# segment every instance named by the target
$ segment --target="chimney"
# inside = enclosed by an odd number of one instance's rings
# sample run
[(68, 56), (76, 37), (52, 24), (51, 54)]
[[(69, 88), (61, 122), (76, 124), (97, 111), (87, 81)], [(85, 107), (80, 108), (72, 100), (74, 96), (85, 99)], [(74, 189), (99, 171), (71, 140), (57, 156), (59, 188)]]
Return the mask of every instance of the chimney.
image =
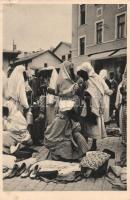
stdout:
[(27, 55), (28, 53), (29, 52), (24, 52), (24, 55)]
[(14, 39), (13, 42), (13, 50), (14, 52), (17, 48), (16, 44), (14, 43)]

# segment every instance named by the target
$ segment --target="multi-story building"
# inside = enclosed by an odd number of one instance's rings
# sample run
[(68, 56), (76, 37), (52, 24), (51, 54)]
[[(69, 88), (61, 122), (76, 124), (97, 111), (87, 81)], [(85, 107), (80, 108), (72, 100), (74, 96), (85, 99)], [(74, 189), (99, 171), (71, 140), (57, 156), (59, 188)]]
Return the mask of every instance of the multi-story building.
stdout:
[(99, 72), (103, 68), (117, 72), (120, 67), (124, 67), (126, 65), (127, 45), (127, 4), (73, 4), (72, 7), (72, 62), (77, 66), (83, 62), (88, 60), (92, 63), (96, 71)]

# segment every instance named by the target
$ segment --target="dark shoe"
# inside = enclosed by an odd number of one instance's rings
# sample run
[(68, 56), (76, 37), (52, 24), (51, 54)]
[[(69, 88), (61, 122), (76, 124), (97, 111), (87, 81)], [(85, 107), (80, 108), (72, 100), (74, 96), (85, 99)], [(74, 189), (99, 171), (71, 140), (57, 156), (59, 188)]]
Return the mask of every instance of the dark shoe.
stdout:
[(35, 142), (34, 145), (37, 146), (43, 146), (44, 145), (43, 142)]
[(26, 164), (24, 162), (21, 166), (21, 168), (20, 166), (16, 173), (16, 176), (20, 176), (26, 169)]
[(92, 146), (90, 150), (88, 151), (96, 151), (97, 150), (97, 146)]
[(123, 161), (118, 161), (117, 160), (116, 165), (122, 167), (126, 167), (127, 166), (126, 161), (125, 159), (125, 161), (121, 160)]
[(109, 121), (105, 122), (105, 125), (110, 125), (111, 121), (110, 119)]
[(10, 168), (4, 167), (3, 169), (3, 173), (6, 173), (9, 169)]
[(116, 161), (115, 165), (120, 166), (121, 166), (121, 161)]
[(115, 159), (115, 152), (112, 151), (108, 149), (105, 149), (102, 151), (110, 155), (111, 157), (109, 158), (114, 159)]
[(32, 154), (35, 152), (36, 152), (38, 151), (32, 148), (30, 148), (26, 146), (24, 147), (21, 149), (20, 149), (18, 153), (14, 154), (16, 156), (17, 160), (18, 161), (30, 158), (31, 156), (32, 158)]
[(15, 164), (11, 172), (8, 177), (8, 178), (12, 178), (15, 177), (16, 174), (19, 168), (20, 167), (16, 164)]
[(56, 170), (54, 171), (47, 171), (37, 172), (37, 177), (43, 177), (47, 179), (55, 179), (57, 177), (58, 173), (58, 171)]
[(32, 155), (32, 153), (30, 152), (20, 150), (19, 152), (15, 152), (13, 155), (19, 160), (16, 161), (20, 160), (18, 161), (30, 158)]

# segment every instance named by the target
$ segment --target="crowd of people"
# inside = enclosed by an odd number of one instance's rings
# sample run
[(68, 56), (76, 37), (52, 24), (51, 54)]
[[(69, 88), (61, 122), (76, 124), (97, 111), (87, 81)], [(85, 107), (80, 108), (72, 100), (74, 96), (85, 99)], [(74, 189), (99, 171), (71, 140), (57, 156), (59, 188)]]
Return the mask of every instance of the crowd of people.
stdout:
[[(120, 132), (122, 136), (122, 151), (120, 161), (120, 166), (126, 167), (127, 163), (126, 155), (127, 139), (127, 132), (126, 128), (127, 124), (127, 67), (124, 71), (121, 82), (117, 83), (114, 76), (114, 72), (107, 73), (109, 72), (105, 69), (101, 70), (99, 74), (95, 72), (93, 67), (89, 62), (85, 62), (76, 68), (70, 61), (63, 62), (59, 72), (59, 74), (55, 68), (52, 71), (50, 79), (41, 77), (36, 70), (36, 74), (29, 78), (27, 69), (23, 66), (17, 66), (6, 76), (3, 71), (3, 153), (10, 155), (17, 155), (23, 146), (40, 145), (44, 145), (49, 151), (49, 160), (73, 162), (80, 162), (87, 152), (97, 152), (97, 140), (102, 139), (107, 137), (106, 126), (115, 118), (117, 124), (120, 129)], [(90, 148), (87, 141), (90, 137), (92, 140), (92, 145)]]

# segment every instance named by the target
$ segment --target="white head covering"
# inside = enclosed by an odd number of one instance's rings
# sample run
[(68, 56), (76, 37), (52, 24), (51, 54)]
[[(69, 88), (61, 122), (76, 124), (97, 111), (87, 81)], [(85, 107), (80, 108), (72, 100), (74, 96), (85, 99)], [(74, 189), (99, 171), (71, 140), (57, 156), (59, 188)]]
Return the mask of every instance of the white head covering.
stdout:
[(13, 99), (18, 102), (20, 102), (18, 103), (26, 108), (28, 108), (28, 106), (26, 94), (25, 87), (25, 83), (23, 75), (24, 70), (25, 72), (25, 67), (21, 65), (19, 66), (17, 66), (13, 71), (9, 79), (8, 84), (8, 94), (9, 98), (11, 97)]
[[(99, 89), (102, 94), (104, 94), (104, 91), (101, 78), (100, 77), (97, 73), (95, 73), (94, 69), (91, 64), (92, 63), (86, 62), (85, 61), (82, 65), (77, 68), (77, 71), (81, 71), (80, 70), (87, 72), (89, 77), (88, 81), (87, 81), (89, 84), (90, 86), (90, 82), (97, 88)], [(90, 89), (91, 91), (91, 87), (89, 87)]]
[(58, 82), (62, 81), (64, 79), (68, 80), (72, 83), (74, 83), (74, 82), (70, 76), (70, 70), (72, 66), (72, 63), (68, 61), (64, 61), (61, 66), (58, 78)]
[(72, 63), (68, 61), (64, 61), (62, 64), (57, 80), (57, 85), (55, 90), (56, 94), (60, 95), (64, 95), (68, 93), (71, 93), (72, 92), (75, 85), (75, 83), (72, 79), (70, 75), (70, 70), (72, 66)]
[(82, 65), (80, 65), (76, 67), (76, 72), (80, 71), (82, 69), (81, 66)]
[(88, 73), (88, 76), (91, 77), (95, 75), (95, 72), (92, 66), (89, 62), (84, 62), (83, 64), (77, 67), (77, 72), (81, 70), (82, 70)]
[(127, 65), (126, 65), (123, 76), (122, 81), (122, 85), (123, 87), (127, 87)]
[[(54, 67), (53, 68), (52, 75), (51, 76), (49, 86), (50, 88), (55, 90), (56, 88), (57, 81), (58, 77), (58, 73)], [(51, 104), (55, 103), (55, 96), (51, 94), (47, 94), (47, 98), (46, 96), (47, 100), (47, 104)]]
[(99, 74), (100, 78), (106, 80), (108, 75), (108, 74), (107, 70), (103, 69), (104, 70), (101, 70)]

